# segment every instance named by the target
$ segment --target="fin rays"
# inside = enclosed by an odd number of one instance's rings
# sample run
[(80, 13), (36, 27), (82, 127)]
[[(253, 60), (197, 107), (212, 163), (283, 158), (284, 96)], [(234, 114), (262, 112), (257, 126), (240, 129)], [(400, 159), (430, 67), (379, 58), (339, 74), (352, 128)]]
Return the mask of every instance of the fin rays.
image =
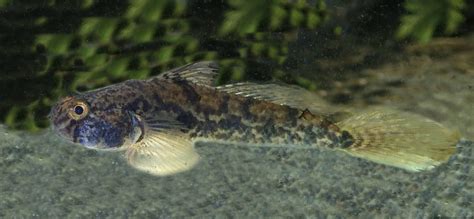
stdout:
[(302, 110), (308, 109), (313, 113), (328, 115), (334, 113), (335, 109), (326, 104), (320, 97), (300, 87), (288, 85), (268, 84), (258, 84), (249, 82), (230, 84), (217, 87), (218, 90), (233, 94), (256, 99), (263, 100), (275, 103), (275, 104), (284, 105)]
[(137, 118), (136, 121), (141, 124), (135, 124), (143, 128), (143, 137), (137, 142), (128, 147), (126, 154), (128, 163), (132, 166), (142, 171), (161, 176), (174, 174), (188, 170), (195, 166), (199, 160), (199, 155), (194, 151), (194, 147), (189, 136), (188, 136), (180, 130), (185, 128), (183, 124), (168, 117), (161, 115), (169, 119), (153, 119), (151, 118), (143, 120), (139, 115), (132, 115)]
[(343, 150), (351, 155), (387, 165), (394, 166), (411, 171), (417, 171), (430, 169), (448, 160), (455, 150), (455, 146), (459, 139), (458, 133), (450, 130), (433, 121), (417, 115), (406, 113), (384, 108), (380, 108), (367, 111), (349, 118), (337, 124), (341, 129), (350, 132), (354, 138), (354, 144)]
[(215, 79), (218, 75), (218, 66), (216, 62), (210, 61), (204, 61), (190, 64), (170, 70), (159, 75), (158, 78), (166, 80), (185, 80), (193, 83), (199, 85), (212, 87), (215, 83)]
[(161, 176), (174, 174), (188, 170), (195, 166), (199, 160), (199, 155), (194, 150), (192, 142), (185, 137), (174, 134), (152, 132), (152, 134), (148, 134), (142, 141), (128, 148), (127, 153), (127, 160), (130, 165), (138, 169), (152, 174)]

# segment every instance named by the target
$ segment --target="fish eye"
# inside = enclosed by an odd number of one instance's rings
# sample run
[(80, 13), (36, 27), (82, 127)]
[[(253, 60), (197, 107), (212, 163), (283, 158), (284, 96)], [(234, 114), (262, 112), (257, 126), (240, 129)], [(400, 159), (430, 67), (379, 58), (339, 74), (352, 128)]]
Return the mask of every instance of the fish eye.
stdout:
[(77, 115), (81, 115), (84, 111), (84, 108), (82, 106), (78, 105), (76, 107), (75, 105), (74, 111)]
[(85, 102), (81, 101), (78, 101), (72, 109), (68, 112), (68, 116), (72, 119), (77, 120), (79, 120), (87, 116), (88, 112), (88, 106)]

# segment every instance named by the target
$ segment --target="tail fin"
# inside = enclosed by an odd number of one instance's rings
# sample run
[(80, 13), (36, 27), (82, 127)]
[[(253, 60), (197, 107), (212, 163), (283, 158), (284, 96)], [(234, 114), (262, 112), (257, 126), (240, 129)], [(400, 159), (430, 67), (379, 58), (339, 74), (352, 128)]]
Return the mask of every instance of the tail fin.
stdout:
[(455, 152), (455, 146), (460, 137), (458, 133), (442, 126), (441, 124), (420, 116), (412, 114), (384, 108), (371, 110), (355, 115), (337, 124), (341, 129), (349, 132), (354, 138), (354, 143), (343, 150), (351, 155), (384, 164), (397, 167), (411, 171), (418, 171), (431, 169), (445, 161)]

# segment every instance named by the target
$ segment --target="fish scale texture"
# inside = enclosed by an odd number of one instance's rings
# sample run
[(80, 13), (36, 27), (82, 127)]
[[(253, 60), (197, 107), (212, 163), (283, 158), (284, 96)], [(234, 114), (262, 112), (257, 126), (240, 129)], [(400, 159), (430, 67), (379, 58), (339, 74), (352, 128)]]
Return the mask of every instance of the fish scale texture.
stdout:
[(414, 173), (365, 161), (342, 153), (323, 149), (257, 148), (211, 143), (199, 143), (195, 146), (202, 159), (199, 165), (191, 171), (168, 177), (156, 177), (139, 172), (128, 166), (119, 152), (114, 153), (89, 150), (64, 142), (50, 132), (32, 136), (22, 133), (12, 133), (0, 127), (0, 218), (57, 218), (70, 217), (125, 218), (129, 217), (150, 218), (180, 218), (194, 216), (205, 218), (233, 216), (240, 217), (298, 217), (321, 218), (329, 215), (344, 218), (350, 217), (365, 218), (382, 217), (405, 218), (422, 218), (445, 217), (474, 218), (474, 173), (472, 169), (474, 162), (474, 143), (467, 141), (460, 142), (456, 153), (449, 162), (431, 171)]

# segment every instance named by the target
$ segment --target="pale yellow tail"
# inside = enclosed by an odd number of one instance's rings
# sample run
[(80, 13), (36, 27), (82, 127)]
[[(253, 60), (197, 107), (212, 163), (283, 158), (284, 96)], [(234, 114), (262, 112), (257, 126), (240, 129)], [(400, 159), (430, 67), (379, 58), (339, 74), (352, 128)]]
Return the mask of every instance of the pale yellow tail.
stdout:
[(379, 163), (397, 167), (412, 171), (418, 171), (431, 169), (447, 160), (456, 150), (455, 146), (460, 138), (458, 132), (447, 129), (438, 123), (418, 115), (384, 108), (378, 108), (356, 114), (336, 124), (343, 130), (346, 130), (353, 136), (355, 141), (353, 145), (343, 150), (351, 155)]

